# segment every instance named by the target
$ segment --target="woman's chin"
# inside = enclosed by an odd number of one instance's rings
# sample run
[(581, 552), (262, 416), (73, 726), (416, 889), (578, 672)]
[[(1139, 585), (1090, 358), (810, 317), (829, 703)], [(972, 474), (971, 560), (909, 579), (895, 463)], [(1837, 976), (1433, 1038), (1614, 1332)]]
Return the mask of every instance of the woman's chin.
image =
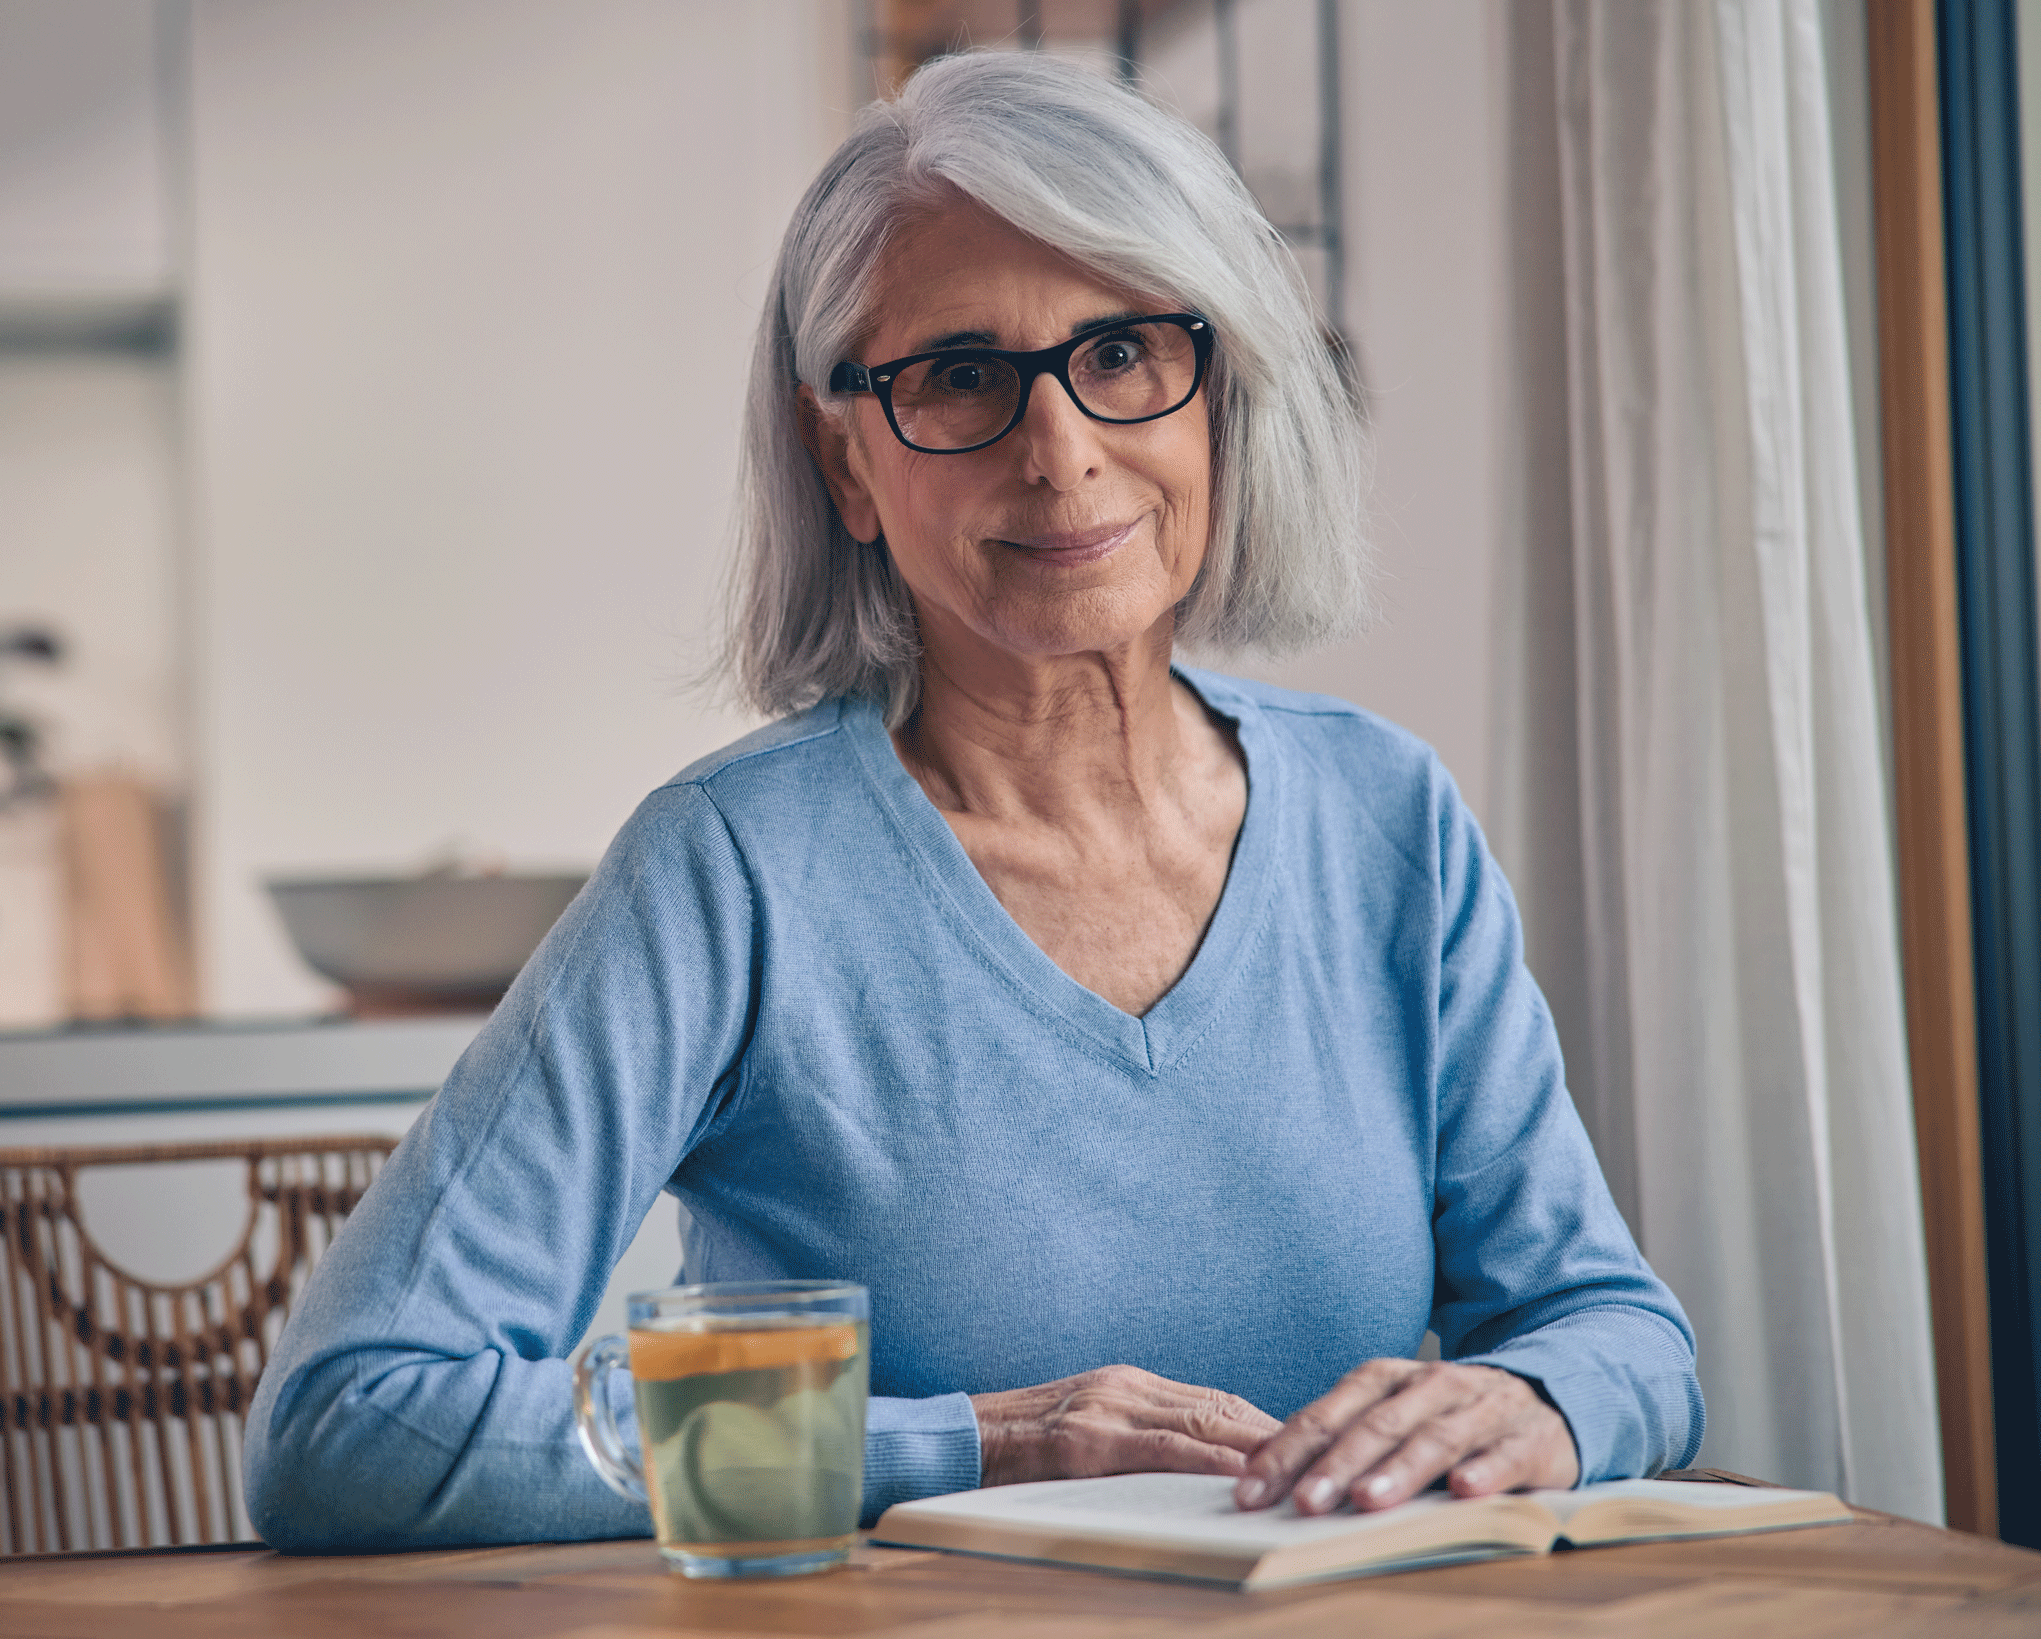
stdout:
[(1014, 655), (1037, 661), (1115, 652), (1154, 644), (1160, 624), (1164, 658), (1176, 600), (1117, 595), (1107, 587), (1085, 592), (1073, 592), (1054, 599), (1030, 600), (1025, 606), (995, 609), (978, 629), (982, 638)]

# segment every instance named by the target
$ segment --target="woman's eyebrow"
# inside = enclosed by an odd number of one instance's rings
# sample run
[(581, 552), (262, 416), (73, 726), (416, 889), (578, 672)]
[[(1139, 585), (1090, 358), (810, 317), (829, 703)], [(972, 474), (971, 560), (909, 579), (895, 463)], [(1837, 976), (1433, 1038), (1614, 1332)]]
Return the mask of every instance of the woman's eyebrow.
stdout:
[(992, 333), (978, 330), (964, 330), (946, 333), (925, 342), (917, 351), (928, 352), (961, 347), (980, 347), (997, 348), (997, 339)]
[[(992, 333), (980, 330), (960, 330), (942, 334), (924, 342), (915, 352), (934, 352), (966, 347), (998, 348), (998, 339)], [(1080, 320), (1070, 328), (1069, 335), (1073, 337), (1101, 327), (1126, 323), (1144, 315), (1133, 308)]]
[(1083, 321), (1072, 328), (1070, 335), (1074, 337), (1087, 331), (1108, 326), (1125, 324), (1144, 316), (1147, 310), (1125, 309)]

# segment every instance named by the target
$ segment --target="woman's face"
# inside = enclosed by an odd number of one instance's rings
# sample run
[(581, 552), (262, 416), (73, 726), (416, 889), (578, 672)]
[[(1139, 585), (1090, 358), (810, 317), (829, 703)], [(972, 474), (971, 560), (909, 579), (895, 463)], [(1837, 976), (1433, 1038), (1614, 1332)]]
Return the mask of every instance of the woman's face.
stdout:
[[(842, 433), (811, 412), (810, 437), (845, 525), (859, 539), (883, 538), (915, 600), (925, 645), (938, 663), (975, 651), (1044, 658), (1111, 650), (1169, 632), (1169, 616), (1198, 574), (1207, 545), (1211, 462), (1209, 420), (1203, 392), (1176, 414), (1136, 425), (1112, 426), (1086, 417), (1051, 375), (1037, 377), (1022, 421), (998, 443), (966, 454), (923, 454), (896, 440), (875, 397), (855, 397)], [(961, 201), (913, 222), (890, 243), (877, 274), (875, 326), (856, 356), (870, 364), (953, 344), (1036, 351), (1115, 317), (1169, 310), (1174, 304), (1104, 282), (974, 204)]]

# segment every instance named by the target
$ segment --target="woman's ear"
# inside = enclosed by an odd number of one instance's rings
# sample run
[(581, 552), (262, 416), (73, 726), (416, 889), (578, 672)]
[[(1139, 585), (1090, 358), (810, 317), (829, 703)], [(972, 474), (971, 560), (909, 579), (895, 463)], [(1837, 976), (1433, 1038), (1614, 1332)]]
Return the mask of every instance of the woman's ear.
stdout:
[(841, 520), (852, 537), (867, 544), (877, 540), (881, 532), (875, 504), (867, 487), (853, 469), (850, 432), (844, 420), (824, 412), (812, 388), (803, 382), (796, 393), (800, 436), (820, 471)]

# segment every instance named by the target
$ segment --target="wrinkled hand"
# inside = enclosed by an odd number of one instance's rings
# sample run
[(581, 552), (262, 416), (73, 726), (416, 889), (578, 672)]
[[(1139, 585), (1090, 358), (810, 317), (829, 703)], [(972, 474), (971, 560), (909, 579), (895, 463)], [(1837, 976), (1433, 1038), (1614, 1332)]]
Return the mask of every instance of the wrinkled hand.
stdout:
[(1280, 1432), (1251, 1456), (1235, 1494), (1242, 1508), (1267, 1507), (1293, 1491), (1302, 1513), (1329, 1513), (1349, 1497), (1359, 1509), (1374, 1510), (1402, 1502), (1446, 1474), (1453, 1495), (1470, 1497), (1526, 1487), (1570, 1488), (1579, 1477), (1578, 1457), (1569, 1425), (1527, 1380), (1493, 1367), (1382, 1358), (1367, 1362), (1346, 1375), (1329, 1393), (1291, 1417)]
[(1236, 1475), (1243, 1473), (1247, 1454), (1265, 1446), (1283, 1425), (1240, 1397), (1207, 1388), (1180, 1383), (1128, 1365), (1110, 1365), (1039, 1386), (971, 1396), (981, 1429), (981, 1485), (1150, 1471), (1176, 1471)]

